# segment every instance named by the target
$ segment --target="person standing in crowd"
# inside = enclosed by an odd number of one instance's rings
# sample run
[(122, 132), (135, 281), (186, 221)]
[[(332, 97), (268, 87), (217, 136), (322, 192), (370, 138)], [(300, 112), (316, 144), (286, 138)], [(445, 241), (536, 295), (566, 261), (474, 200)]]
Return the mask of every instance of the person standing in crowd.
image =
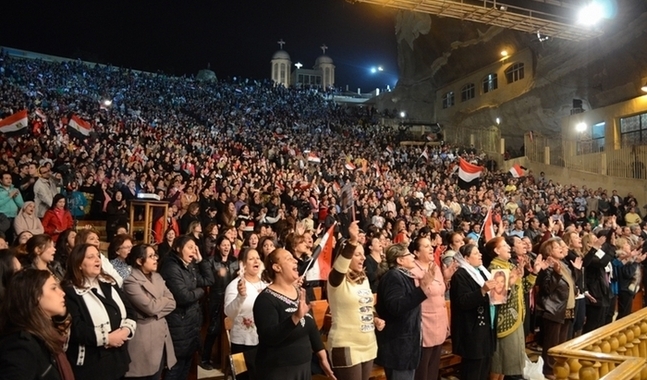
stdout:
[(174, 240), (176, 239), (177, 235), (173, 229), (167, 229), (164, 235), (164, 241), (157, 246), (157, 252), (159, 256), (159, 260), (160, 266), (168, 256), (168, 255), (172, 253), (173, 249)]
[(377, 333), (378, 351), (376, 362), (384, 367), (387, 380), (413, 380), (420, 361), (421, 351), (421, 303), (429, 296), (424, 292), (429, 289), (434, 279), (436, 269), (431, 265), (420, 280), (420, 286), (415, 285), (415, 276), (410, 272), (416, 267), (414, 255), (410, 252), (404, 244), (393, 244), (386, 249), (386, 264), (389, 268), (380, 279), (378, 287), (376, 310), (379, 317), (385, 321), (385, 328)]
[(3, 172), (0, 178), (0, 213), (4, 214), (9, 220), (11, 227), (6, 233), (7, 238), (11, 241), (14, 237), (13, 230), (13, 226), (14, 220), (18, 214), (19, 210), (25, 205), (19, 189), (13, 186), (11, 173), (7, 172)]
[(45, 215), (46, 211), (50, 209), (54, 204), (54, 197), (59, 193), (57, 187), (58, 186), (56, 180), (51, 175), (51, 169), (47, 166), (41, 166), (38, 170), (40, 176), (36, 181), (34, 185), (34, 201), (36, 205), (37, 216), (42, 219)]
[[(509, 272), (507, 299), (506, 303), (498, 306), (496, 324), (497, 338), (496, 349), (493, 353), (490, 379), (503, 380), (505, 376), (519, 377), (523, 375), (525, 364), (525, 345), (524, 322), (527, 317), (524, 295), (524, 288), (530, 288), (534, 285), (536, 278), (533, 274), (523, 278), (525, 262), (522, 255), (521, 261), (516, 265), (511, 262), (511, 248), (503, 237), (498, 236), (492, 239), (486, 243), (485, 250), (493, 258), (489, 267), (489, 272), (498, 269), (504, 269)], [(535, 272), (541, 269), (543, 261), (540, 255), (534, 263)], [(517, 235), (514, 239), (520, 241)], [(525, 287), (525, 281), (529, 281)]]
[(213, 347), (221, 331), (222, 326), (224, 301), (226, 288), (229, 284), (237, 275), (239, 268), (238, 262), (232, 253), (232, 243), (226, 236), (222, 235), (216, 240), (217, 248), (216, 253), (211, 257), (205, 260), (213, 274), (215, 280), (209, 291), (209, 316), (210, 320), (205, 339), (200, 366), (205, 369), (210, 370), (214, 368), (211, 359)]
[(364, 269), (369, 282), (372, 293), (377, 293), (379, 272), (381, 263), (384, 258), (384, 248), (381, 241), (379, 236), (374, 236), (369, 239), (370, 245), (368, 248), (369, 252), (364, 262)]
[(259, 341), (255, 364), (257, 373), (262, 375), (262, 380), (311, 380), (311, 363), (312, 353), (314, 351), (321, 367), (330, 379), (336, 379), (331, 368), (318, 330), (312, 317), (308, 312), (309, 307), (306, 302), (305, 290), (299, 290), (295, 285), (299, 278), (296, 260), (288, 250), (276, 249), (265, 258), (265, 268), (262, 279), (270, 285), (259, 294), (253, 306), (253, 313), (258, 333)]
[(41, 234), (45, 233), (44, 228), (40, 219), (36, 216), (35, 211), (35, 203), (32, 201), (28, 201), (24, 203), (22, 208), (18, 213), (14, 221), (13, 225), (16, 236), (20, 235), (23, 232), (28, 231), (34, 235)]
[(459, 370), (461, 380), (483, 380), (489, 376), (490, 368), (497, 341), (496, 336), (496, 307), (490, 304), (488, 292), (495, 288), (495, 282), (487, 269), (483, 266), (482, 255), (476, 245), (468, 244), (461, 247), (458, 254), (453, 257), (458, 263), (459, 267), (452, 277), (450, 289), (451, 323), (452, 352), (462, 358)]
[(27, 257), (27, 261), (31, 267), (41, 270), (46, 270), (53, 274), (59, 282), (62, 281), (65, 275), (65, 271), (60, 263), (54, 259), (56, 251), (56, 249), (52, 240), (48, 235), (42, 234), (31, 237), (26, 243)]
[(113, 380), (121, 379), (127, 372), (131, 361), (127, 348), (127, 342), (134, 337), (137, 327), (134, 310), (119, 289), (117, 282), (102, 270), (101, 254), (95, 246), (88, 244), (76, 244), (70, 255), (64, 288), (66, 295), (65, 300), (72, 319), (70, 337), (67, 355), (73, 367), (75, 378), (82, 379)]
[(0, 377), (4, 380), (74, 380), (74, 375), (64, 352), (68, 324), (54, 322), (67, 315), (65, 295), (55, 277), (48, 271), (32, 269), (25, 269), (13, 276), (0, 310)]
[(125, 234), (121, 234), (114, 237), (108, 248), (108, 258), (116, 271), (123, 280), (127, 279), (133, 269), (127, 262), (126, 258), (127, 258), (133, 246), (133, 240), (131, 236)]
[(615, 240), (616, 252), (616, 257), (613, 261), (613, 273), (618, 285), (618, 313), (615, 319), (620, 319), (630, 314), (635, 295), (639, 289), (642, 282), (642, 271), (641, 264), (647, 255), (641, 253), (640, 249), (632, 249), (628, 240), (624, 238), (619, 238)]
[(15, 273), (22, 269), (22, 265), (12, 250), (6, 249), (0, 249), (0, 308), (6, 295), (5, 294), (7, 289), (10, 281)]
[(138, 332), (128, 345), (128, 351), (132, 360), (126, 375), (127, 379), (150, 380), (160, 380), (165, 367), (172, 368), (176, 362), (175, 353), (171, 336), (165, 317), (171, 313), (176, 307), (176, 302), (170, 290), (166, 287), (164, 279), (157, 273), (158, 257), (152, 246), (144, 244), (132, 247), (126, 259), (127, 263), (133, 268), (131, 274), (124, 280), (123, 292), (135, 310)]
[(160, 273), (176, 302), (176, 308), (166, 318), (173, 342), (177, 363), (165, 374), (165, 380), (186, 380), (194, 354), (198, 349), (200, 344), (200, 327), (202, 323), (202, 312), (199, 301), (205, 295), (204, 287), (214, 284), (214, 276), (208, 263), (202, 259), (198, 248), (190, 237), (182, 236), (175, 239), (173, 251), (162, 264)]
[(60, 234), (55, 246), (56, 250), (55, 260), (59, 262), (64, 269), (68, 268), (67, 267), (67, 260), (72, 249), (74, 245), (76, 236), (77, 234), (75, 230), (71, 229), (67, 229)]
[(126, 200), (124, 199), (121, 191), (116, 191), (114, 194), (114, 198), (108, 202), (106, 209), (107, 216), (106, 223), (106, 233), (108, 241), (112, 241), (112, 239), (116, 233), (118, 227), (128, 225), (128, 206)]
[[(100, 246), (100, 242), (99, 235), (93, 229), (86, 228), (86, 229), (79, 230), (74, 239), (74, 246), (84, 244), (88, 244), (94, 246), (98, 250)], [(123, 283), (123, 279), (115, 269), (108, 259), (105, 255), (102, 254), (100, 255), (102, 271), (116, 281), (119, 287), (121, 287)]]
[(602, 245), (606, 238), (597, 238), (595, 234), (589, 233), (582, 238), (582, 252), (585, 252), (583, 263), (584, 269), (584, 277), (586, 290), (585, 295), (586, 296), (585, 323), (583, 327), (583, 333), (585, 334), (598, 328), (604, 325), (605, 316), (610, 305), (610, 297), (611, 293), (608, 273), (611, 273), (611, 264), (614, 257), (614, 252), (602, 251)]
[(578, 256), (572, 264), (573, 272), (564, 261), (566, 250), (562, 247), (560, 238), (550, 238), (541, 245), (540, 254), (549, 259), (547, 268), (540, 271), (537, 280), (538, 292), (536, 304), (537, 315), (542, 319), (542, 334), (543, 338), (542, 351), (542, 357), (544, 361), (543, 374), (549, 378), (554, 378), (553, 371), (555, 360), (547, 355), (549, 349), (566, 341), (570, 325), (574, 320), (575, 297), (575, 285), (581, 273), (582, 259)]
[(415, 372), (415, 380), (439, 380), (440, 362), (442, 351), (442, 346), (449, 334), (449, 318), (445, 300), (446, 280), (442, 268), (435, 259), (434, 252), (431, 242), (428, 237), (419, 237), (411, 243), (409, 250), (413, 252), (416, 257), (415, 266), (411, 271), (418, 281), (429, 271), (433, 271), (434, 281), (430, 282), (424, 293), (428, 296), (421, 305), (422, 325), (422, 350), (420, 362)]
[[(231, 353), (250, 352), (252, 358), (258, 345), (258, 336), (254, 320), (253, 309), (254, 302), (260, 293), (268, 284), (261, 279), (262, 263), (259, 253), (255, 249), (247, 248), (239, 255), (240, 269), (238, 277), (231, 281), (225, 290), (224, 307), (225, 315), (231, 319), (233, 323), (231, 331)], [(256, 378), (252, 359), (248, 366), (249, 374), (242, 374), (236, 377), (242, 380)]]
[(351, 223), (348, 231), (349, 239), (334, 262), (333, 267), (328, 279), (327, 291), (332, 317), (332, 323), (327, 342), (329, 355), (334, 373), (338, 380), (368, 380), (372, 371), (373, 361), (377, 355), (377, 343), (374, 330), (381, 331), (384, 327), (384, 320), (374, 317), (373, 305), (374, 301), (369, 282), (363, 269), (364, 259), (364, 247), (358, 242), (359, 234), (358, 221)]
[(70, 228), (74, 228), (74, 222), (70, 211), (67, 209), (65, 196), (61, 194), (56, 194), (53, 198), (52, 206), (46, 211), (42, 220), (42, 224), (46, 233), (51, 236), (53, 241), (56, 242), (60, 233)]

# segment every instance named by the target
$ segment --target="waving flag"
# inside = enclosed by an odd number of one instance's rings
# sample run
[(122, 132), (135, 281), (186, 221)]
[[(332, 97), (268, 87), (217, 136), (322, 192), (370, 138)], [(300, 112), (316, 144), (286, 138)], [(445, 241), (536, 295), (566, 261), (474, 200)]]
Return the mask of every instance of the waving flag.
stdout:
[(478, 186), (480, 181), (480, 177), (482, 172), (484, 168), (480, 166), (472, 164), (463, 159), (459, 157), (459, 167), (458, 171), (459, 183), (459, 187), (466, 189), (472, 186)]
[(28, 124), (28, 115), (27, 110), (22, 110), (11, 115), (1, 120), (0, 121), (0, 132), (5, 133), (12, 133), (20, 131), (26, 128)]
[(345, 168), (348, 170), (353, 171), (357, 168), (356, 167), (353, 163), (349, 162), (348, 161), (345, 165)]
[(68, 127), (73, 130), (81, 134), (86, 137), (89, 136), (92, 131), (92, 125), (88, 122), (82, 119), (76, 115), (73, 115), (68, 123)]
[(485, 240), (486, 243), (495, 237), (493, 220), (492, 215), (492, 208), (490, 208), (487, 213), (483, 223), (482, 232), (484, 234)]
[(307, 160), (308, 162), (313, 163), (319, 164), (321, 163), (321, 159), (313, 152), (310, 152), (308, 155)]
[[(334, 242), (334, 232), (336, 225), (335, 221), (321, 239), (318, 245), (313, 249), (313, 253), (311, 261), (306, 268), (305, 274), (307, 281), (320, 280), (327, 281), (332, 267)], [(312, 266), (312, 273), (308, 273), (311, 267)], [(316, 272), (317, 266), (318, 268), (318, 274)]]
[(518, 164), (514, 164), (510, 170), (509, 171), (515, 179), (523, 176), (524, 174), (524, 169)]

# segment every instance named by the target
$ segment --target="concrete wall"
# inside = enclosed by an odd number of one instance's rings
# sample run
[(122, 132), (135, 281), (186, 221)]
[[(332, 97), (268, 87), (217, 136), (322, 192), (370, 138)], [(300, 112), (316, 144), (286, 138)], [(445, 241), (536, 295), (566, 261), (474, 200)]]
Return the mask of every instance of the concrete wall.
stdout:
[(507, 171), (516, 163), (527, 168), (532, 171), (536, 179), (543, 170), (547, 178), (563, 185), (568, 185), (572, 184), (580, 187), (585, 185), (589, 188), (596, 188), (601, 187), (607, 190), (610, 195), (612, 190), (617, 190), (619, 194), (624, 197), (631, 191), (638, 201), (639, 207), (647, 204), (647, 181), (632, 179), (606, 176), (564, 168), (562, 167), (531, 162), (525, 157), (521, 157), (514, 159), (505, 161), (502, 170)]

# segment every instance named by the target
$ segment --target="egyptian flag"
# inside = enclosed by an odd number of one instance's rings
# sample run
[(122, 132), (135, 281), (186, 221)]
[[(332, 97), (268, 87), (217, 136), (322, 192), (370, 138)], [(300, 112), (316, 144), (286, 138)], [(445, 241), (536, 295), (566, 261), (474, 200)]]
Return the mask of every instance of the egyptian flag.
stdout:
[(524, 168), (522, 167), (518, 164), (514, 164), (510, 170), (509, 171), (515, 179), (523, 176), (524, 174)]
[[(313, 250), (312, 260), (305, 272), (306, 280), (311, 281), (315, 281), (320, 280), (327, 281), (331, 270), (333, 259), (333, 247), (334, 239), (333, 234), (337, 223), (333, 223), (325, 234), (324, 234), (319, 243)], [(311, 267), (312, 270), (308, 269)]]
[(354, 171), (356, 168), (356, 167), (352, 162), (348, 162), (345, 164), (345, 168), (350, 171)]
[(319, 158), (316, 153), (312, 152), (310, 152), (307, 157), (307, 161), (311, 163), (313, 163), (320, 164), (321, 162), (320, 156)]
[(84, 137), (82, 138), (89, 137), (93, 129), (91, 123), (82, 119), (76, 115), (73, 115), (68, 123), (68, 131), (74, 134), (79, 134)]
[(468, 189), (473, 186), (478, 186), (480, 183), (480, 177), (482, 172), (484, 168), (480, 166), (472, 164), (463, 159), (459, 157), (459, 164), (458, 175), (459, 179), (458, 183), (460, 188), (464, 189)]
[(482, 230), (482, 234), (484, 235), (485, 239), (485, 243), (486, 243), (495, 237), (493, 220), (492, 215), (492, 208), (490, 208), (487, 213), (483, 223)]
[(27, 131), (28, 119), (28, 114), (27, 110), (21, 110), (1, 120), (0, 121), (0, 131), (4, 134), (11, 134), (22, 133)]

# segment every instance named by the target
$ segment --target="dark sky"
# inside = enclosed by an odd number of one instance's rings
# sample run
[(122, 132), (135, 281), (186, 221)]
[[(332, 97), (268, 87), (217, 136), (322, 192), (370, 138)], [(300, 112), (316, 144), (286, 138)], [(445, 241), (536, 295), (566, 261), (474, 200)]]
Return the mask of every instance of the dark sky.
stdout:
[[(324, 42), (329, 48), (327, 54), (333, 59), (336, 66), (336, 85), (345, 87), (347, 83), (354, 92), (359, 85), (366, 91), (389, 84), (392, 88), (397, 80), (397, 53), (394, 28), (395, 10), (362, 4), (351, 4), (344, 0), (182, 0), (175, 1), (101, 0), (8, 0), (9, 4), (3, 4), (3, 20), (0, 24), (0, 45), (49, 54), (83, 59), (149, 71), (161, 70), (176, 75), (195, 73), (209, 62), (218, 77), (231, 77), (270, 78), (270, 59), (278, 47), (277, 41), (282, 38), (286, 41), (285, 49), (291, 56), (293, 63), (299, 61), (310, 69), (321, 52), (319, 48)], [(370, 67), (383, 64), (385, 71), (377, 75), (370, 75)]]

